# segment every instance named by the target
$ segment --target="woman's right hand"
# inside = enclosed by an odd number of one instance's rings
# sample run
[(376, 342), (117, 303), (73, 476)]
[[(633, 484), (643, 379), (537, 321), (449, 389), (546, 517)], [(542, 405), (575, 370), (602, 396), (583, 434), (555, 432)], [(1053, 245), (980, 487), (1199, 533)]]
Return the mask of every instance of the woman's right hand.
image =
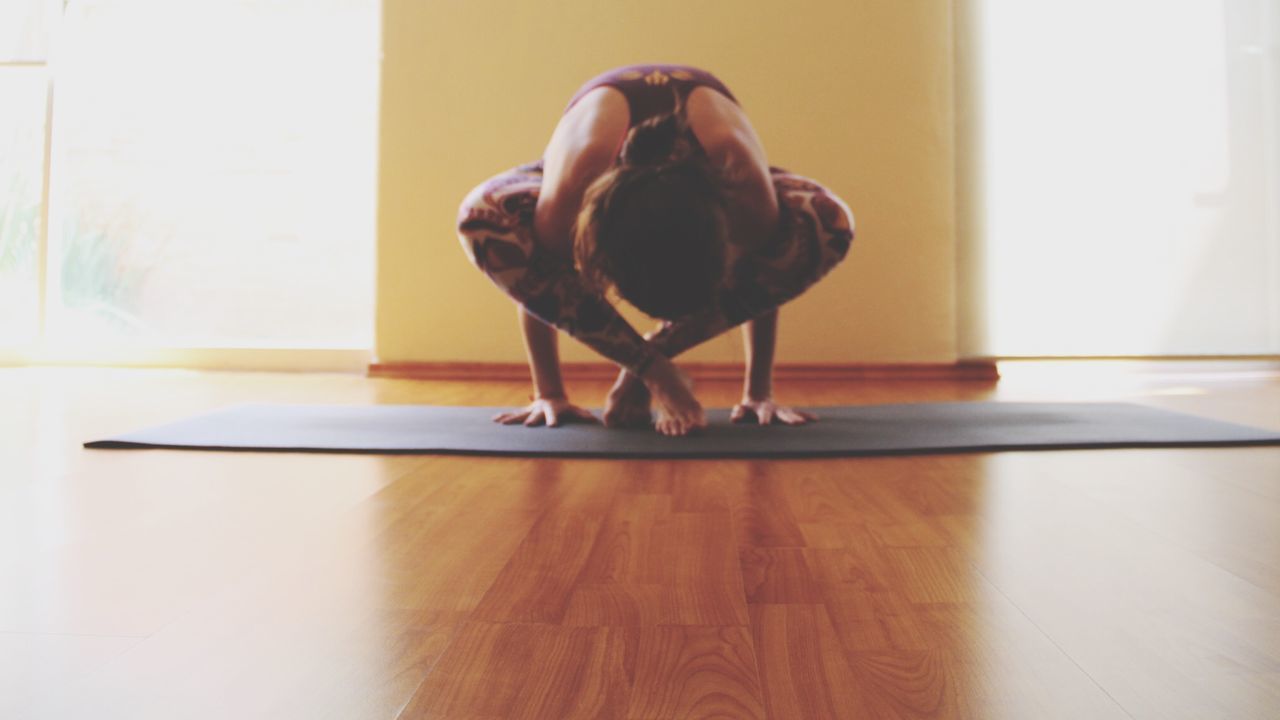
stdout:
[(657, 419), (654, 427), (660, 433), (670, 436), (684, 436), (695, 430), (704, 428), (708, 425), (705, 412), (691, 390), (691, 383), (667, 357), (659, 355), (653, 359), (641, 378), (648, 389), (657, 407)]
[(597, 423), (601, 422), (592, 413), (569, 402), (568, 397), (538, 397), (533, 400), (530, 405), (523, 409), (497, 414), (492, 420), (506, 425), (523, 424), (528, 427), (535, 427), (545, 425), (549, 427), (557, 427), (563, 422), (580, 422)]

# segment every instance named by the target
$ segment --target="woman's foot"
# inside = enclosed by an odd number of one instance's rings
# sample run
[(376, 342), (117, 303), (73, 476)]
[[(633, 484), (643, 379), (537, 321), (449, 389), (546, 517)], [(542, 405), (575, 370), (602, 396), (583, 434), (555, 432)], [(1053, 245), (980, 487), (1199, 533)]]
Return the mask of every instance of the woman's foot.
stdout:
[(654, 429), (663, 434), (670, 436), (682, 436), (707, 426), (705, 411), (692, 393), (690, 380), (673, 365), (667, 357), (659, 356), (650, 363), (643, 378), (644, 383), (657, 407), (657, 418)]
[(603, 421), (606, 427), (652, 427), (651, 394), (642, 381), (629, 371), (623, 370), (607, 396), (603, 416)]

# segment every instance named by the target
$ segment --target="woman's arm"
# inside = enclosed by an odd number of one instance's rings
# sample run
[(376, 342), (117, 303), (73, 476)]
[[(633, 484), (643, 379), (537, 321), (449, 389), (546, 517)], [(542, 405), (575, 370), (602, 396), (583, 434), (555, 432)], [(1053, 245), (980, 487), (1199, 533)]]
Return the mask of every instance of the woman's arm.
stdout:
[(589, 422), (600, 422), (597, 418), (588, 411), (570, 403), (562, 381), (559, 364), (557, 331), (529, 313), (520, 305), (518, 313), (535, 391), (530, 404), (524, 408), (495, 415), (493, 420), (505, 424), (524, 424), (528, 426), (542, 426), (556, 427), (563, 421), (581, 420)]
[(772, 396), (772, 372), (775, 354), (778, 318), (779, 312), (776, 308), (743, 324), (743, 336), (746, 366), (743, 394), (744, 399), (755, 400), (769, 400)]
[(789, 425), (803, 424), (817, 420), (816, 414), (779, 405), (773, 400), (772, 381), (772, 372), (775, 353), (779, 312), (776, 308), (745, 323), (743, 327), (743, 334), (746, 362), (743, 398), (732, 410), (730, 418), (733, 422), (748, 421), (753, 415), (760, 424), (769, 425), (776, 420)]
[(518, 306), (518, 316), (534, 387), (534, 399), (568, 398), (562, 379), (558, 351), (558, 331), (532, 315), (522, 306)]

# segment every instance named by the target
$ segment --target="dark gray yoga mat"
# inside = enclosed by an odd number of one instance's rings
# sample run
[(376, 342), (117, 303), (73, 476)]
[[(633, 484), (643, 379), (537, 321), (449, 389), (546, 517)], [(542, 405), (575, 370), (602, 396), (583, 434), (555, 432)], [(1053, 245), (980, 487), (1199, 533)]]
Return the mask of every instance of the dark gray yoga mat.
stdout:
[(388, 405), (356, 406), (262, 404), (241, 405), (181, 421), (85, 444), (91, 448), (130, 448), (149, 447), (232, 450), (636, 457), (798, 457), (878, 455), (973, 451), (1280, 444), (1280, 433), (1126, 403), (1059, 403), (961, 402), (812, 408), (822, 416), (819, 423), (796, 427), (729, 424), (727, 410), (709, 410), (710, 428), (693, 436), (666, 438), (649, 429), (612, 430), (593, 425), (573, 424), (555, 428), (529, 428), (494, 424), (490, 416), (504, 408)]

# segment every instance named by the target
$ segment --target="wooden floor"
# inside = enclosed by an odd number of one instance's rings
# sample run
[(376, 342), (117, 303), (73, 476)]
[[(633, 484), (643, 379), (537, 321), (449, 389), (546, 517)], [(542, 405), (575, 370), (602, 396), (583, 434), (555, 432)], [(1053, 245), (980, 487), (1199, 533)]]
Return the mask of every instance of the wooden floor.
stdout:
[[(758, 718), (1203, 719), (1280, 717), (1280, 448), (1032, 452), (796, 461), (627, 461), (82, 450), (87, 439), (243, 401), (505, 405), (526, 398), (522, 384), (417, 383), (346, 376), (123, 370), (10, 369), (0, 379), (0, 717), (125, 719), (600, 718)], [(783, 386), (780, 394), (798, 404), (1001, 399), (1127, 400), (1280, 429), (1280, 381), (1263, 375), (1176, 373), (1133, 375), (1107, 365), (1008, 367), (1002, 383), (892, 382)], [(709, 405), (730, 403), (735, 386), (700, 387)], [(583, 402), (599, 403), (605, 388), (598, 384), (576, 390)]]

